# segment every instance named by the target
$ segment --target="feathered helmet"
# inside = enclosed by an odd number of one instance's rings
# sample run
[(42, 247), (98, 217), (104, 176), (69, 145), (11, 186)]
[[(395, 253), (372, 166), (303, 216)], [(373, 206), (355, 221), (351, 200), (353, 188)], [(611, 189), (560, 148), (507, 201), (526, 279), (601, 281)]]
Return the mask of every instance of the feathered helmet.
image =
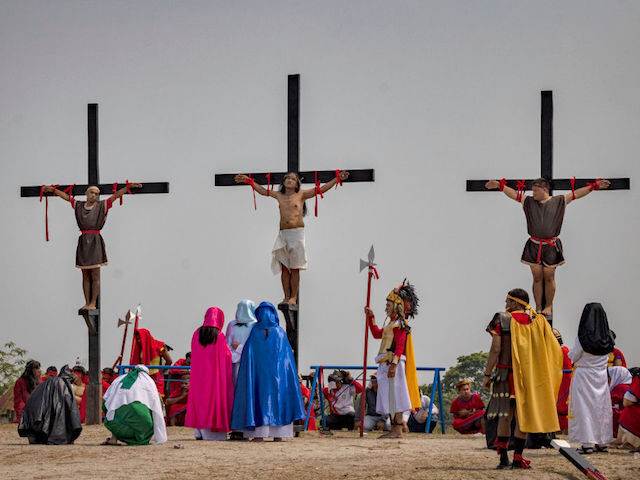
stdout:
[(394, 305), (394, 311), (397, 312), (400, 317), (405, 318), (413, 318), (418, 313), (419, 299), (415, 291), (415, 287), (404, 279), (403, 283), (390, 292), (386, 299), (387, 301), (391, 301)]

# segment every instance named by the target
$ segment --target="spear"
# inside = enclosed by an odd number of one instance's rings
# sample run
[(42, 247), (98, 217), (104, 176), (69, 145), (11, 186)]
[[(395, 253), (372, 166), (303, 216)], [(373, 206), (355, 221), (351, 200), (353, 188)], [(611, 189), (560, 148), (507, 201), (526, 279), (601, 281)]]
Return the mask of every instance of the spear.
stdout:
[(128, 327), (131, 323), (131, 318), (134, 314), (129, 310), (126, 315), (124, 321), (119, 317), (117, 327), (119, 327), (124, 324), (125, 326), (122, 343), (120, 354), (114, 363), (112, 368), (115, 369), (116, 365), (122, 364), (122, 362), (125, 346)]
[[(363, 437), (364, 433), (365, 404), (366, 398), (367, 363), (368, 339), (368, 329), (369, 317), (366, 313), (365, 318), (364, 347), (363, 374), (364, 386), (365, 386), (361, 397), (360, 414), (360, 437)], [(369, 251), (367, 261), (360, 259), (360, 273), (366, 268), (368, 268), (368, 275), (367, 298), (366, 307), (370, 308), (371, 285), (373, 276), (377, 279), (379, 278), (374, 262), (375, 254), (373, 244)]]

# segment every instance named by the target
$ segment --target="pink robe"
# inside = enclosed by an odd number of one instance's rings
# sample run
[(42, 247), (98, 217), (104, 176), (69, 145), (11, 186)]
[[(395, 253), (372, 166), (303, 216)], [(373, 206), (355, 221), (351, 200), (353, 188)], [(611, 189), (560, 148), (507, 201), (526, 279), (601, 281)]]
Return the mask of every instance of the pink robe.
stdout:
[(224, 315), (222, 311), (214, 306), (207, 310), (203, 326), (210, 326), (219, 328), (217, 340), (213, 343), (204, 347), (199, 343), (199, 328), (194, 332), (191, 344), (191, 363), (189, 392), (185, 426), (198, 429), (209, 429), (214, 432), (228, 432), (233, 404), (232, 359), (222, 328), (224, 324)]

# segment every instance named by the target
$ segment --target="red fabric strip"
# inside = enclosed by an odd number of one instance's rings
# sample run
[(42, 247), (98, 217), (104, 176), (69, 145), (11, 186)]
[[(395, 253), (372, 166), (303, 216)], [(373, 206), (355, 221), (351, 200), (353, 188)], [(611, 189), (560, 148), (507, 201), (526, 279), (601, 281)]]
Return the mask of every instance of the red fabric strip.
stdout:
[(524, 178), (520, 181), (516, 182), (517, 192), (517, 201), (519, 202), (521, 201), (525, 191), (526, 191), (526, 184)]
[(249, 174), (248, 178), (244, 183), (250, 184), (252, 188), (253, 194), (254, 206), (254, 210), (257, 210), (257, 206), (255, 192), (255, 188), (254, 183), (255, 185), (255, 179)]
[(556, 247), (556, 245), (555, 241), (557, 240), (557, 237), (555, 237), (547, 239), (542, 239), (536, 238), (532, 236), (530, 238), (539, 244), (537, 259), (537, 263), (540, 263), (541, 259), (541, 252), (543, 244), (545, 244)]
[(572, 199), (574, 200), (576, 199), (575, 192), (575, 184), (576, 178), (574, 175), (574, 177), (570, 179), (570, 181), (572, 192)]
[(505, 191), (504, 190), (504, 188), (507, 183), (506, 178), (502, 178), (499, 182), (500, 183), (499, 190), (501, 192)]
[(342, 179), (341, 181), (340, 175), (341, 171), (338, 169), (337, 168), (335, 172), (336, 174), (336, 190), (338, 187), (343, 185)]
[(98, 234), (102, 231), (98, 230), (82, 230), (81, 233), (84, 234)]
[(320, 186), (320, 182), (317, 177), (317, 172), (316, 170), (314, 175), (315, 185), (315, 215), (317, 218), (318, 214), (318, 193), (322, 199), (324, 197)]

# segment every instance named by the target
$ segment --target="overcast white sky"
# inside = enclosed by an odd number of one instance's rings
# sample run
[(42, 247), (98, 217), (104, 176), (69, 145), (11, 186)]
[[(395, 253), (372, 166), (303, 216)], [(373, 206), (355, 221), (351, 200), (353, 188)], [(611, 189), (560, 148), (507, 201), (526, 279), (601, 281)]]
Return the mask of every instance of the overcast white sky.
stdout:
[[(526, 233), (524, 217), (517, 205), (499, 194), (465, 193), (465, 179), (538, 177), (540, 152), (540, 90), (553, 89), (555, 169), (556, 177), (631, 177), (632, 191), (598, 192), (568, 207), (562, 234), (567, 264), (559, 269), (554, 323), (572, 345), (584, 303), (602, 301), (620, 346), (632, 366), (640, 364), (639, 325), (634, 301), (640, 278), (638, 178), (640, 3), (632, 1), (456, 1), (378, 2), (48, 1), (0, 1), (0, 146), (1, 344), (12, 339), (46, 366), (87, 358), (87, 331), (76, 309), (83, 303), (80, 274), (74, 267), (77, 230), (71, 209), (60, 199), (49, 204), (51, 242), (44, 242), (44, 203), (19, 197), (19, 185), (86, 183), (86, 104), (99, 102), (101, 181), (170, 181), (171, 194), (129, 197), (112, 211), (103, 232), (110, 263), (103, 271), (103, 366), (112, 365), (123, 337), (115, 322), (140, 301), (144, 309), (143, 326), (175, 348), (176, 358), (183, 355), (208, 306), (221, 306), (230, 322), (240, 298), (277, 302), (281, 297), (279, 279), (270, 273), (270, 250), (279, 226), (275, 201), (261, 197), (254, 212), (249, 187), (213, 188), (214, 173), (280, 171), (286, 166), (286, 74), (301, 73), (301, 169), (376, 168), (376, 183), (348, 184), (321, 200), (319, 218), (306, 217), (309, 269), (302, 274), (301, 371), (313, 364), (361, 363), (366, 276), (357, 267), (373, 242), (381, 276), (373, 287), (373, 306), (382, 320), (385, 294), (407, 276), (416, 286), (423, 303), (413, 329), (418, 365), (449, 367), (459, 355), (488, 349), (490, 339), (483, 330), (494, 312), (502, 308), (506, 290), (520, 285), (530, 291), (530, 271), (519, 260)], [(378, 349), (374, 340), (369, 361)]]

